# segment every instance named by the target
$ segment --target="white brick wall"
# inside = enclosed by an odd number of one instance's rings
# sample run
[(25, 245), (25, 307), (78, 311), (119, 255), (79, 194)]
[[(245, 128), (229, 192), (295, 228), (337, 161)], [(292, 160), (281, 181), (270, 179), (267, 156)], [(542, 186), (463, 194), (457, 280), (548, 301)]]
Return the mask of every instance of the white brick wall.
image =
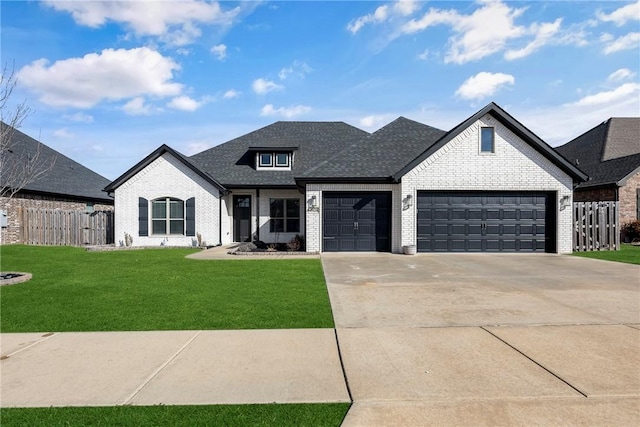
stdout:
[[(133, 238), (133, 246), (158, 246), (164, 241), (166, 245), (175, 246), (191, 246), (195, 237), (163, 235), (159, 236), (139, 236), (138, 215), (138, 198), (143, 197), (150, 201), (162, 197), (174, 197), (185, 201), (191, 197), (195, 197), (196, 212), (195, 218), (196, 226), (196, 233), (200, 233), (207, 245), (215, 245), (220, 243), (219, 229), (219, 193), (218, 189), (206, 181), (170, 154), (165, 153), (115, 190), (115, 238), (116, 244), (124, 240), (124, 233), (129, 233)], [(149, 231), (151, 235), (151, 225)]]
[[(556, 210), (558, 205), (557, 201), (564, 196), (572, 197), (572, 178), (560, 170), (548, 160), (491, 116), (486, 115), (463, 132), (404, 176), (401, 183), (401, 197), (411, 194), (415, 202), (418, 190), (476, 190), (499, 191), (549, 191), (556, 192)], [(557, 210), (557, 249), (559, 253), (571, 252), (572, 243), (572, 209)], [(401, 212), (402, 234), (400, 246), (416, 243), (416, 202), (411, 208)], [(480, 153), (479, 133), (482, 126), (495, 126), (495, 153)]]
[[(346, 192), (364, 192), (368, 191), (375, 192), (381, 192), (390, 191), (392, 194), (392, 223), (391, 240), (392, 252), (400, 252), (400, 219), (399, 211), (401, 211), (399, 185), (395, 184), (308, 184), (306, 187), (306, 194), (304, 208), (306, 211), (306, 245), (307, 251), (322, 251), (322, 196), (323, 192), (343, 191)], [(316, 197), (318, 208), (317, 210), (309, 210), (309, 201), (314, 194)]]

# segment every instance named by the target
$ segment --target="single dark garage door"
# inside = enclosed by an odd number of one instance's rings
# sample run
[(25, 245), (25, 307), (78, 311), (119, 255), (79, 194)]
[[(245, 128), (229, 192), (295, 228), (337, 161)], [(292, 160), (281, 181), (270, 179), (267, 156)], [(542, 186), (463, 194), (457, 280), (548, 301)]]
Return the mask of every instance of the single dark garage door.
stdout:
[(323, 194), (323, 251), (390, 251), (391, 193), (353, 193), (349, 192), (333, 193), (329, 192)]
[(555, 252), (555, 193), (533, 192), (418, 192), (417, 217), (417, 248), (419, 252), (485, 252)]

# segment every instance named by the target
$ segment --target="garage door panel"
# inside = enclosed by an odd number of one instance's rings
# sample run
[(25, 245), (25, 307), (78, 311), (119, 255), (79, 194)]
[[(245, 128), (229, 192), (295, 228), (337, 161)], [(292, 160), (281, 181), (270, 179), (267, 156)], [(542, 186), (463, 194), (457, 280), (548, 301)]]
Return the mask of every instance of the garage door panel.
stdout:
[(552, 234), (555, 229), (551, 227), (553, 219), (548, 217), (548, 212), (553, 212), (551, 203), (554, 198), (551, 193), (481, 192), (418, 192), (417, 203), (418, 208), (417, 221), (417, 247), (420, 252), (437, 251), (524, 251), (538, 251), (553, 250)]
[(323, 244), (323, 251), (390, 251), (390, 244), (391, 193), (355, 192), (345, 192), (339, 193), (325, 192), (323, 196)]

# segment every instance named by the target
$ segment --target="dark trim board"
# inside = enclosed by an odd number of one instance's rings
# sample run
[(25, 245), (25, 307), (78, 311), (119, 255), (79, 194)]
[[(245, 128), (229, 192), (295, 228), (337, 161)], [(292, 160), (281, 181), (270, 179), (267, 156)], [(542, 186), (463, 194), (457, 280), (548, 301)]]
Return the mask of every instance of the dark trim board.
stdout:
[(422, 252), (556, 252), (556, 196), (554, 192), (515, 192), (445, 191), (419, 191), (417, 199), (417, 251)]
[(323, 211), (322, 224), (323, 252), (345, 252), (350, 251), (359, 252), (372, 251), (391, 252), (391, 192), (325, 192), (323, 196)]

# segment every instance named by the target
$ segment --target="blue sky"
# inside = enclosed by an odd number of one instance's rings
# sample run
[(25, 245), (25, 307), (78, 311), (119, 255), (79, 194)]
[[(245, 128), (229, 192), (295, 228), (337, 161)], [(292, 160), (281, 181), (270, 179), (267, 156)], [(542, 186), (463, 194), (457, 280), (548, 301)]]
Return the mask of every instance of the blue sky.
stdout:
[(278, 120), (344, 121), (370, 132), (401, 115), (447, 131), (493, 100), (553, 146), (561, 145), (610, 117), (640, 116), (640, 2), (596, 1), (394, 1), (390, 2), (350, 1), (211, 2), (207, 1), (53, 1), (3, 1), (1, 5), (1, 63), (14, 65), (19, 83), (11, 101), (25, 100), (34, 111), (24, 122), (21, 130), (110, 179), (116, 178), (164, 142), (188, 156)]

